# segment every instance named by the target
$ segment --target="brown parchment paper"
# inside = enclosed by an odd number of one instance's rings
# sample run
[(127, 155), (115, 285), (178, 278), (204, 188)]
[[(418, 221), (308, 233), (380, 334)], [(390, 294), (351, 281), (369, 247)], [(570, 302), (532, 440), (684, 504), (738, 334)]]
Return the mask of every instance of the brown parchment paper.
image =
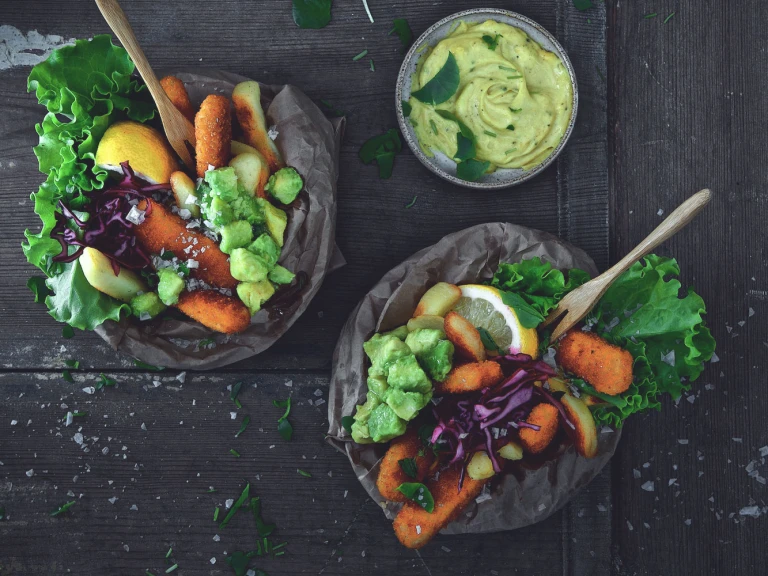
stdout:
[[(295, 167), (305, 180), (305, 187), (296, 203), (286, 210), (289, 218), (280, 264), (296, 273), (304, 270), (310, 279), (300, 295), (300, 304), (290, 313), (276, 319), (269, 319), (267, 310), (261, 310), (252, 318), (250, 327), (239, 335), (227, 336), (214, 332), (189, 319), (162, 318), (142, 323), (135, 318), (124, 318), (120, 322), (108, 321), (96, 328), (96, 332), (115, 349), (126, 353), (150, 364), (164, 367), (202, 370), (215, 368), (251, 357), (267, 349), (282, 336), (306, 309), (328, 272), (344, 265), (343, 255), (335, 249), (336, 187), (338, 172), (338, 154), (345, 123), (343, 118), (330, 121), (310, 99), (292, 85), (262, 86), (262, 100), (269, 126), (274, 126), (278, 132), (276, 143), (287, 165)], [(194, 104), (199, 104), (208, 94), (215, 93), (230, 96), (235, 84), (248, 79), (228, 72), (207, 70), (203, 72), (171, 72), (183, 81)]]
[[(360, 483), (377, 503), (387, 503), (382, 507), (387, 518), (393, 519), (400, 505), (385, 501), (376, 488), (378, 468), (387, 446), (379, 444), (361, 445), (354, 443), (340, 424), (342, 416), (353, 414), (356, 405), (364, 402), (367, 391), (366, 379), (367, 365), (362, 343), (375, 332), (392, 329), (407, 322), (424, 292), (438, 281), (460, 284), (481, 282), (490, 279), (500, 262), (514, 262), (538, 256), (560, 269), (582, 268), (594, 276), (597, 272), (594, 263), (585, 252), (547, 233), (507, 223), (489, 223), (476, 226), (448, 235), (436, 244), (418, 252), (386, 274), (361, 301), (344, 326), (334, 354), (334, 365), (329, 394), (329, 442), (347, 455)], [(619, 432), (602, 433), (598, 430), (599, 454), (593, 459), (580, 458), (572, 446), (562, 447), (559, 452), (536, 470), (521, 468), (493, 479), (490, 485), (490, 499), (481, 494), (480, 503), (473, 502), (442, 532), (447, 534), (492, 532), (520, 528), (543, 520), (563, 506), (575, 492), (593, 479), (614, 453), (620, 436)]]

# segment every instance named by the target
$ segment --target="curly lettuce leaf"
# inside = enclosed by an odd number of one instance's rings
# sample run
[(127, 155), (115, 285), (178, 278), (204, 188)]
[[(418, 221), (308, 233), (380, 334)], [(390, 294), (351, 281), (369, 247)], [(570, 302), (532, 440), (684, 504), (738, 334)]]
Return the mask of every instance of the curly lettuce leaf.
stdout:
[(515, 309), (521, 322), (527, 329), (538, 326), (563, 297), (567, 293), (589, 280), (588, 273), (580, 269), (570, 269), (566, 275), (559, 270), (553, 268), (549, 262), (543, 262), (538, 256), (516, 263), (501, 263), (490, 284), (502, 291), (505, 304)]
[(715, 348), (715, 342), (703, 319), (706, 309), (702, 298), (689, 288), (685, 296), (680, 297), (681, 284), (676, 278), (681, 273), (675, 260), (651, 254), (631, 267), (610, 287), (587, 317), (586, 322), (593, 331), (610, 342), (628, 350), (635, 359), (633, 368), (634, 382), (628, 391), (621, 395), (612, 397), (598, 394), (585, 388), (586, 383), (576, 385), (609, 403), (593, 410), (597, 423), (619, 427), (628, 415), (650, 408), (660, 408), (659, 397), (665, 393), (677, 399), (703, 371), (703, 363), (711, 358)]

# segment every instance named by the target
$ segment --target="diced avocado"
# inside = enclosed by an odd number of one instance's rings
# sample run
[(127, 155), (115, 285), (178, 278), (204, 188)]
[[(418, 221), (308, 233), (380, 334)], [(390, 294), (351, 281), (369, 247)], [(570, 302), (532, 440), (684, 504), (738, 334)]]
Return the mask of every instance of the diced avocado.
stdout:
[(221, 239), (219, 247), (223, 253), (230, 254), (236, 248), (240, 248), (249, 244), (252, 239), (252, 227), (246, 220), (237, 220), (222, 227), (221, 232)]
[(409, 333), (407, 328), (408, 327), (404, 325), (384, 333), (386, 335), (391, 335), (396, 337), (401, 340), (405, 340)]
[(354, 422), (352, 425), (352, 437), (355, 442), (363, 444), (372, 442), (368, 427), (368, 421), (372, 412), (381, 402), (378, 396), (369, 390), (365, 403), (356, 407), (356, 411), (354, 415)]
[(444, 381), (451, 369), (453, 364), (454, 346), (449, 340), (440, 340), (436, 346), (430, 351), (417, 358), (429, 377), (436, 381), (440, 382)]
[(351, 427), (351, 433), (353, 441), (359, 444), (369, 444), (373, 442), (370, 437), (370, 434), (366, 420), (365, 422), (354, 421)]
[(265, 188), (273, 197), (283, 204), (289, 204), (293, 202), (302, 189), (304, 184), (303, 180), (297, 171), (291, 167), (287, 167), (279, 170), (270, 176)]
[(130, 306), (133, 314), (141, 319), (143, 315), (147, 315), (151, 318), (153, 318), (165, 310), (166, 306), (160, 299), (156, 292), (147, 292), (136, 296), (130, 301)]
[(420, 356), (434, 348), (440, 340), (445, 338), (444, 333), (438, 330), (428, 329), (420, 329), (409, 333), (405, 339), (405, 342), (416, 356), (420, 359)]
[(385, 377), (380, 375), (372, 375), (369, 370), (369, 374), (367, 380), (367, 385), (369, 392), (374, 392), (379, 398), (384, 398), (389, 387), (387, 381)]
[(210, 186), (214, 195), (219, 197), (226, 202), (231, 201), (238, 197), (239, 194), (237, 176), (234, 168), (230, 167), (217, 168), (219, 169), (210, 170), (205, 173), (204, 179)]
[(425, 393), (430, 392), (432, 388), (431, 383), (424, 371), (419, 365), (414, 355), (410, 354), (396, 360), (390, 367), (387, 379), (389, 386), (403, 390)]
[(293, 280), (295, 278), (295, 274), (290, 271), (282, 266), (276, 265), (269, 273), (269, 280), (276, 284), (290, 284)]
[(265, 260), (270, 268), (274, 267), (280, 256), (280, 248), (269, 234), (262, 234), (248, 245), (247, 249), (254, 254)]
[(284, 234), (287, 223), (287, 214), (282, 210), (272, 205), (268, 200), (261, 198), (255, 199), (264, 212), (266, 219), (266, 225), (269, 233), (278, 245), (282, 247), (284, 243)]
[(373, 442), (385, 442), (403, 434), (406, 429), (406, 421), (402, 419), (386, 404), (379, 404), (371, 413), (367, 423), (370, 437)]
[(245, 220), (251, 224), (261, 224), (265, 222), (265, 215), (263, 210), (257, 202), (255, 198), (249, 196), (244, 191), (243, 194), (230, 202), (230, 207), (235, 218)]
[(416, 417), (420, 410), (426, 406), (432, 396), (431, 392), (424, 394), (417, 392), (407, 392), (399, 389), (391, 388), (388, 392), (386, 398), (387, 405), (402, 419), (409, 421)]
[(378, 334), (375, 334), (371, 339), (364, 343), (363, 347), (371, 362), (373, 367), (381, 369), (386, 373), (389, 366), (395, 361), (400, 358), (413, 355), (407, 345), (395, 336)]
[(235, 248), (230, 255), (230, 272), (234, 278), (242, 282), (260, 282), (267, 279), (269, 270), (267, 263), (260, 257), (250, 252), (244, 248)]
[(170, 268), (162, 268), (157, 271), (159, 280), (157, 290), (159, 298), (165, 305), (170, 306), (177, 303), (179, 295), (183, 290), (185, 286), (184, 280), (178, 276), (177, 272)]
[(243, 282), (237, 285), (237, 293), (239, 298), (246, 306), (252, 315), (259, 311), (264, 303), (274, 294), (275, 290), (274, 286), (268, 280), (263, 280), (259, 282)]
[(207, 219), (217, 227), (221, 227), (231, 222), (235, 219), (233, 210), (225, 201), (218, 197), (213, 197), (210, 202), (202, 206), (204, 215)]

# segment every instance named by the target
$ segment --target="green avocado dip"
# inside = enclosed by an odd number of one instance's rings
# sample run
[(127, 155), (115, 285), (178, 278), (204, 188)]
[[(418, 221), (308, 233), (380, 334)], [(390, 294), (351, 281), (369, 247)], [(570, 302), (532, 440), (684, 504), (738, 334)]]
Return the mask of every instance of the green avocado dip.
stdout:
[[(557, 55), (544, 49), (521, 30), (509, 25), (489, 20), (482, 23), (462, 22), (446, 37), (422, 56), (412, 79), (409, 117), (421, 146), (429, 157), (437, 150), (454, 159), (460, 156), (457, 141), (460, 125), (456, 119), (472, 132), (476, 146), (474, 160), (489, 163), (486, 172), (492, 172), (499, 168), (515, 168), (530, 169), (543, 162), (563, 139), (572, 113), (572, 83), (566, 67)], [(447, 64), (452, 54), (458, 67), (458, 87), (450, 98), (438, 104), (426, 103), (413, 94), (431, 81)]]
[(416, 417), (432, 398), (433, 388), (432, 381), (443, 381), (452, 367), (454, 345), (447, 340), (443, 331), (435, 329), (419, 329), (409, 332), (405, 325), (397, 329), (383, 334), (376, 334), (364, 344), (364, 350), (371, 362), (367, 379), (368, 391), (365, 403), (357, 406), (351, 430), (353, 440), (358, 443), (386, 442), (404, 433), (408, 422)]

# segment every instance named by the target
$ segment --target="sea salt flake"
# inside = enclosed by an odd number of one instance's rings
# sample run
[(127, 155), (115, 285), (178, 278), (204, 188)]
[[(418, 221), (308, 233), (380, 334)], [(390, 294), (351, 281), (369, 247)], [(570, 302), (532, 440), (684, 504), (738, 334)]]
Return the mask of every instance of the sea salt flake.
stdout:
[(132, 206), (130, 210), (126, 216), (126, 220), (136, 225), (143, 223), (145, 219), (145, 211), (141, 210), (136, 206)]
[(277, 137), (278, 137), (279, 133), (276, 127), (277, 126), (271, 126), (268, 131), (268, 135), (270, 139), (274, 141)]
[(710, 362), (713, 363), (719, 362), (719, 357), (713, 352), (713, 353), (711, 357)]
[(668, 482), (668, 486), (671, 486), (677, 482), (677, 479), (675, 478), (670, 478)]
[(633, 526), (629, 520), (627, 520), (626, 523), (629, 530), (632, 531), (634, 530)]
[(753, 308), (750, 307), (748, 311), (748, 317), (750, 317), (754, 316), (755, 312)]
[(747, 516), (755, 518), (760, 517), (761, 511), (759, 507), (755, 505), (751, 506), (743, 507), (739, 512), (739, 516)]
[(89, 387), (85, 387), (81, 390), (87, 394), (91, 395), (95, 393), (96, 390), (95, 387), (91, 386)]
[(212, 564), (212, 565), (216, 563), (216, 558), (214, 557), (213, 556), (210, 560), (210, 564)]
[(29, 469), (31, 470), (26, 471), (26, 476), (31, 478), (34, 474), (34, 469)]
[(664, 214), (664, 210), (663, 209), (659, 209), (657, 212), (658, 217), (659, 216), (662, 216)]
[(636, 480), (637, 479), (641, 478), (641, 474), (639, 470), (635, 469), (633, 469), (633, 476)]
[(733, 436), (732, 441), (739, 443), (742, 443), (743, 441), (743, 439), (739, 437), (734, 437)]
[(112, 497), (108, 499), (109, 502), (114, 505), (118, 499), (117, 497)]
[(760, 448), (759, 447), (759, 452), (761, 457), (765, 457), (768, 456), (768, 445), (767, 445)]
[(689, 442), (689, 440), (687, 439), (677, 439), (678, 443), (682, 445), (687, 445)]
[(683, 522), (688, 526), (690, 526), (692, 521), (690, 520), (692, 519), (687, 519)]
[(602, 503), (598, 503), (597, 506), (598, 511), (601, 512), (606, 512), (607, 510), (607, 508)]
[(653, 492), (655, 489), (655, 483), (652, 481), (647, 481), (641, 485), (641, 489), (648, 492)]
[(293, 384), (292, 380), (288, 380), (284, 382), (284, 385), (287, 387), (292, 387), (293, 385)]
[(233, 505), (234, 501), (234, 499), (227, 499), (225, 502), (225, 508), (228, 509)]

